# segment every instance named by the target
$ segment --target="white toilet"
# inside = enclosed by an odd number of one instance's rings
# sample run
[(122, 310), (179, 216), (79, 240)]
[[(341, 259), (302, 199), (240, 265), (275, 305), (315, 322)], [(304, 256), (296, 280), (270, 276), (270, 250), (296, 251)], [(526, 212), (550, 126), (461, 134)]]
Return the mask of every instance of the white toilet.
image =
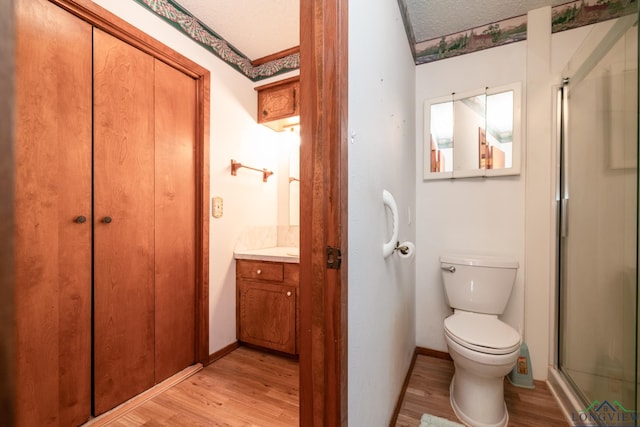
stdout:
[(455, 312), (444, 320), (445, 339), (456, 370), (450, 386), (450, 399), (452, 407), (459, 419), (468, 425), (476, 427), (502, 427), (508, 424), (508, 414), (504, 400), (503, 384), (504, 378), (513, 368), (518, 357), (521, 343), (520, 333), (497, 318), (505, 309), (515, 281), (518, 263), (515, 259), (499, 257), (453, 255), (440, 257), (444, 287), (449, 305)]

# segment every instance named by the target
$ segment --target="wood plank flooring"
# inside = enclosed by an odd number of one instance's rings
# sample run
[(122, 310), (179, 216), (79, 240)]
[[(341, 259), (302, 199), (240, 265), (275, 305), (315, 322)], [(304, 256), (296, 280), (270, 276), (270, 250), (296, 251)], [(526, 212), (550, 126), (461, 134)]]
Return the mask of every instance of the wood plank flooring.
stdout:
[[(402, 404), (401, 409), (395, 427), (414, 427), (419, 426), (422, 415), (426, 413), (459, 422), (450, 405), (449, 394), (449, 386), (454, 371), (453, 362), (429, 356), (418, 355)], [(541, 426), (550, 427), (570, 425), (563, 415), (559, 406), (545, 382), (535, 381), (535, 389), (527, 389), (513, 386), (505, 378), (505, 400), (509, 413), (509, 426), (516, 427), (536, 427)]]
[(299, 417), (299, 375), (298, 362), (292, 359), (262, 352), (245, 347), (241, 347), (187, 379), (107, 425), (114, 427), (135, 426), (251, 426), (271, 427), (297, 426)]
[[(282, 427), (299, 425), (299, 370), (297, 361), (246, 347), (241, 347), (168, 390), (139, 406), (108, 425), (112, 427), (147, 426), (243, 426)], [(424, 412), (458, 422), (449, 403), (449, 386), (454, 369), (451, 361), (418, 354), (395, 427), (417, 427)], [(536, 388), (532, 390), (515, 387), (505, 380), (505, 400), (510, 414), (509, 427), (569, 426), (545, 382), (536, 382)], [(385, 425), (388, 421), (381, 420), (380, 426)]]

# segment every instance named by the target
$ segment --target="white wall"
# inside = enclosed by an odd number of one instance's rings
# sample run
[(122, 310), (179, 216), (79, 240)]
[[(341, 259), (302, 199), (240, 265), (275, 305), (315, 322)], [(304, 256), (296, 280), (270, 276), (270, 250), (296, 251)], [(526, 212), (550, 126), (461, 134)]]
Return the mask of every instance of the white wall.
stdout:
[(414, 65), (396, 0), (377, 1), (353, 0), (349, 2), (349, 132), (352, 136), (349, 146), (349, 218), (348, 365), (348, 420), (351, 427), (388, 425), (415, 348), (415, 321), (414, 312), (415, 274), (413, 261), (400, 260), (396, 254), (384, 261), (381, 246), (391, 236), (390, 217), (382, 202), (383, 188), (394, 194), (399, 210), (399, 240), (413, 240), (415, 235), (415, 183)]
[[(443, 331), (443, 321), (451, 312), (447, 305), (441, 281), (438, 257), (442, 254), (456, 252), (489, 253), (514, 256), (520, 264), (507, 318), (516, 328), (521, 324), (524, 272), (524, 178), (527, 170), (523, 167), (521, 176), (427, 181), (422, 180), (424, 127), (423, 110), (425, 100), (445, 96), (453, 92), (462, 93), (487, 87), (494, 87), (516, 82), (522, 82), (523, 105), (526, 101), (526, 42), (520, 42), (418, 66), (416, 70), (416, 97), (415, 101), (416, 119), (416, 190), (417, 244), (420, 248), (416, 262), (416, 340), (418, 346), (447, 352)], [(521, 124), (523, 144), (526, 144), (524, 119)]]
[(529, 345), (534, 378), (541, 379), (546, 378), (549, 355), (549, 336), (553, 331), (550, 327), (553, 310), (551, 294), (555, 253), (554, 247), (555, 237), (552, 229), (554, 225), (553, 210), (555, 206), (553, 168), (554, 157), (553, 152), (553, 98), (554, 92), (551, 88), (553, 84), (560, 84), (561, 77), (551, 74), (551, 8), (542, 8), (529, 13), (528, 43), (529, 47), (527, 68), (530, 91), (526, 111), (528, 122), (527, 136), (531, 141), (526, 150), (526, 163), (528, 167), (528, 173), (526, 185), (526, 211), (527, 221), (525, 225), (526, 246), (526, 282), (525, 297), (526, 301), (525, 318), (526, 328), (524, 338)]
[[(524, 337), (529, 347), (534, 378), (545, 379), (553, 348), (555, 302), (554, 261), (555, 157), (554, 110), (554, 86), (560, 85), (562, 69), (589, 29), (581, 28), (550, 35), (549, 11), (544, 8), (529, 14), (529, 40), (418, 66), (416, 74), (416, 171), (417, 244), (421, 249), (416, 260), (416, 345), (443, 351), (447, 350), (443, 332), (443, 319), (452, 312), (447, 305), (442, 287), (438, 262), (439, 254), (464, 251), (514, 255), (520, 264), (515, 286), (504, 320), (517, 328), (522, 328), (524, 318)], [(422, 181), (423, 102), (427, 99), (489, 86), (498, 86), (516, 81), (523, 82), (522, 127), (522, 174), (516, 177), (463, 179), (440, 181)]]
[[(236, 341), (235, 316), (235, 263), (233, 257), (234, 246), (244, 229), (249, 226), (277, 226), (278, 204), (278, 172), (279, 156), (288, 155), (282, 149), (282, 135), (256, 123), (257, 97), (254, 87), (285, 76), (254, 83), (154, 14), (135, 2), (128, 0), (93, 0), (98, 4), (200, 65), (211, 71), (210, 167), (210, 196), (221, 196), (224, 201), (224, 216), (219, 219), (210, 218), (210, 316), (209, 351), (212, 353)], [(252, 166), (272, 170), (277, 173), (264, 184), (260, 173), (241, 169), (235, 177), (230, 175), (230, 159)]]

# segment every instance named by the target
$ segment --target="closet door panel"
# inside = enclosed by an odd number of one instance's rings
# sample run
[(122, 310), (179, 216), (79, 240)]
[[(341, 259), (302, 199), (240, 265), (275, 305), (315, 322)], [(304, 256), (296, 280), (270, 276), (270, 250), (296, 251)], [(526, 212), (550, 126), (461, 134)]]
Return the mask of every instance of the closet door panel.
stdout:
[(95, 28), (94, 33), (94, 318), (94, 400), (96, 416), (153, 386), (154, 382), (154, 164), (153, 74), (154, 62), (152, 57)]
[(196, 83), (192, 78), (165, 64), (156, 60), (155, 75), (155, 135), (156, 139), (155, 162), (155, 241), (156, 355), (156, 383), (195, 363), (195, 176)]
[[(91, 376), (91, 155), (91, 26), (45, 0), (17, 1), (16, 92), (16, 219), (15, 249), (17, 350), (16, 377), (17, 426), (79, 425), (90, 418)], [(89, 219), (85, 222), (74, 222), (79, 215)]]

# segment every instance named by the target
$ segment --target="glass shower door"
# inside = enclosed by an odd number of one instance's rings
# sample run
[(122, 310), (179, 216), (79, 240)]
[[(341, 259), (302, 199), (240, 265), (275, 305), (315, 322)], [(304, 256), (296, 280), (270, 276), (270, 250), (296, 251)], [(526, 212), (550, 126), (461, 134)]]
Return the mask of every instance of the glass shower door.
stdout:
[(627, 410), (636, 411), (637, 273), (638, 254), (637, 249), (637, 149), (638, 145), (637, 76), (638, 61), (637, 16), (633, 15), (608, 22), (598, 39), (581, 51), (583, 57), (570, 62), (563, 92), (561, 159), (559, 250), (559, 367), (582, 398), (585, 407), (596, 401), (617, 402)]

